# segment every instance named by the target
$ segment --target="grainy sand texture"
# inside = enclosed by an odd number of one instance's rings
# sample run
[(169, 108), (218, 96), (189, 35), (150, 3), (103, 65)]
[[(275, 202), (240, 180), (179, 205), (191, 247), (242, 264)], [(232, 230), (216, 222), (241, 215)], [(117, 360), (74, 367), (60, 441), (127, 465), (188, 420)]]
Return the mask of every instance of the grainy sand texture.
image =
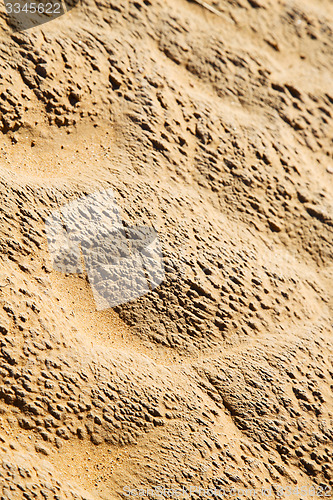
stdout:
[[(0, 7), (0, 500), (116, 500), (186, 498), (200, 499), (333, 498), (333, 197), (333, 4), (331, 0), (207, 0), (206, 5), (184, 0), (85, 0), (59, 18), (21, 32), (9, 25), (3, 2)], [(75, 200), (112, 189), (125, 228), (148, 227), (158, 233), (165, 274), (162, 283), (136, 299), (111, 307), (97, 308), (86, 271), (71, 273), (55, 269), (48, 245), (46, 223), (50, 215)]]

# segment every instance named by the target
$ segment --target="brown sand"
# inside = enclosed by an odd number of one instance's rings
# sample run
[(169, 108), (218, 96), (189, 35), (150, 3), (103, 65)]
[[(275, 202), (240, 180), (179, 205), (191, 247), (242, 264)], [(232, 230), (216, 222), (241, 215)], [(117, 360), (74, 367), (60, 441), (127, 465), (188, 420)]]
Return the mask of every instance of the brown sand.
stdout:
[[(124, 495), (124, 488), (224, 488), (228, 499), (232, 488), (245, 490), (239, 498), (265, 498), (260, 488), (269, 488), (274, 499), (281, 487), (288, 498), (333, 497), (332, 332), (333, 136), (333, 3), (328, 0), (207, 0), (223, 17), (187, 0), (87, 1), (60, 18), (22, 33), (11, 33), (1, 7), (0, 110), (1, 151), (0, 382), (0, 500), (37, 499), (114, 499)], [(161, 286), (133, 302), (97, 312), (86, 275), (64, 275), (53, 270), (46, 242), (44, 220), (52, 210), (76, 197), (112, 186), (125, 222), (156, 227), (162, 242), (166, 277)], [(208, 498), (202, 491), (195, 498)]]

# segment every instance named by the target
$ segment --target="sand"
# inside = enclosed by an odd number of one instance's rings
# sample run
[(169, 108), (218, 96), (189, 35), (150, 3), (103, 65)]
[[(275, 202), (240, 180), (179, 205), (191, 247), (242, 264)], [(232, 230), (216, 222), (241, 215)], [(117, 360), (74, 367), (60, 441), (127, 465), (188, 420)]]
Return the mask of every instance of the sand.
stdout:
[[(332, 315), (333, 155), (332, 141), (333, 121), (333, 4), (327, 0), (206, 0), (221, 16), (196, 3), (184, 0), (86, 1), (57, 19), (22, 32), (12, 31), (0, 6), (0, 170), (1, 174), (0, 261), (0, 500), (148, 498), (150, 488), (164, 488), (164, 497), (222, 498), (294, 498), (333, 497)], [(133, 301), (98, 311), (86, 272), (67, 274), (54, 269), (47, 242), (45, 224), (50, 214), (77, 198), (112, 188), (125, 225), (154, 227), (161, 244), (165, 277), (159, 286)]]

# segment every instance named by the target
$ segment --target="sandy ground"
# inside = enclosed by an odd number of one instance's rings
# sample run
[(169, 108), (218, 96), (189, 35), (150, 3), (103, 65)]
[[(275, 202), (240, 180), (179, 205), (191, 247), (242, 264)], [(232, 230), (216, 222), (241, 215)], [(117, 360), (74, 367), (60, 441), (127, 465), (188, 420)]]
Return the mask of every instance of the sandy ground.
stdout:
[[(332, 314), (333, 156), (333, 3), (327, 0), (206, 0), (221, 16), (187, 0), (87, 0), (56, 20), (22, 32), (13, 32), (0, 6), (0, 170), (1, 174), (0, 233), (0, 496), (1, 500), (146, 498), (148, 488), (172, 488), (171, 498), (191, 490), (193, 498), (213, 498), (224, 492), (224, 498), (286, 498), (333, 498)], [(149, 226), (157, 230), (162, 247), (165, 278), (159, 286), (135, 301), (98, 311), (85, 273), (67, 274), (54, 270), (46, 239), (45, 222), (49, 214), (77, 198), (112, 187), (123, 219), (128, 226)]]

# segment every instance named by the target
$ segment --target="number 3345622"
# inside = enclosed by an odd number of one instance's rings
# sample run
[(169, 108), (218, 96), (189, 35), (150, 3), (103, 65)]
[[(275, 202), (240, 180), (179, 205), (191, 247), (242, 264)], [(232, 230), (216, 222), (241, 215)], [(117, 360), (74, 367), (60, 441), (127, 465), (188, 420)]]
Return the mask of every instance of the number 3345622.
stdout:
[(15, 13), (13, 14), (28, 13), (51, 14), (61, 14), (61, 7), (60, 3), (45, 3), (47, 4), (41, 3), (27, 3), (23, 4), (17, 3), (6, 3), (6, 10), (8, 14)]

